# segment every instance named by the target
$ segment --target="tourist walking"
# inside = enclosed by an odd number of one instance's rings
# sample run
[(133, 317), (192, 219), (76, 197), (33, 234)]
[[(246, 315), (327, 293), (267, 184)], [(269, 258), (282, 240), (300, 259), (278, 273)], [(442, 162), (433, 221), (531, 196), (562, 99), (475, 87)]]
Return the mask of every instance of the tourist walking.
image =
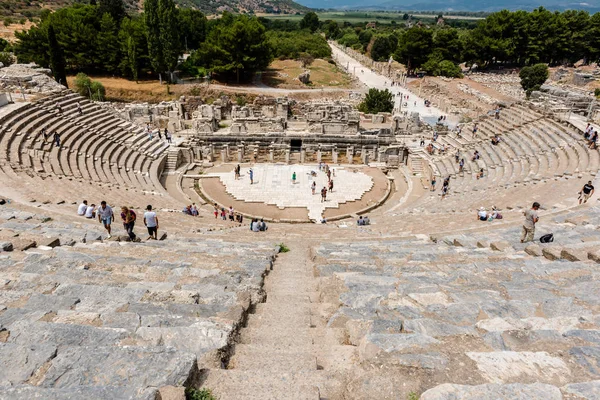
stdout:
[(250, 183), (252, 186), (253, 182), (253, 170), (251, 167), (249, 170), (249, 175)]
[(168, 143), (171, 144), (172, 142), (172, 136), (171, 134), (167, 129), (166, 127), (164, 133), (165, 133), (165, 137)]
[(121, 206), (121, 216), (123, 223), (124, 228), (128, 235), (131, 241), (133, 241), (137, 238), (134, 232), (134, 228), (136, 219), (136, 215), (134, 211), (125, 206)]
[(331, 172), (328, 168), (327, 173), (328, 181), (331, 181)]
[(57, 132), (55, 132), (53, 137), (56, 147), (60, 147), (61, 144), (60, 139), (60, 134)]
[(292, 177), (292, 183), (295, 184), (296, 182), (296, 176), (297, 178), (296, 173), (297, 172), (293, 172)]
[(111, 207), (107, 205), (106, 201), (101, 201), (101, 204), (97, 211), (98, 219), (104, 226), (108, 233), (107, 238), (111, 238), (111, 224), (114, 220), (114, 213)]
[(219, 214), (219, 208), (217, 204), (218, 203), (214, 203), (214, 213), (215, 219), (217, 219)]
[(431, 183), (431, 187), (430, 189), (432, 192), (435, 191), (436, 181), (435, 175), (433, 178), (432, 176)]
[(234, 208), (231, 205), (229, 208), (229, 220), (233, 222), (234, 222), (235, 218)]
[(311, 186), (312, 194), (313, 195), (315, 194), (316, 188), (316, 183), (317, 182), (313, 181)]
[(582, 189), (579, 193), (579, 204), (586, 203), (589, 198), (594, 194), (594, 186), (592, 185), (592, 181), (588, 181), (588, 183), (584, 185)]
[(77, 103), (77, 108), (79, 115), (83, 115), (83, 112), (80, 102)]
[(539, 202), (534, 202), (531, 209), (524, 212), (525, 220), (522, 228), (521, 243), (529, 242), (534, 240), (535, 226), (539, 219), (537, 212), (540, 206)]
[(148, 205), (144, 214), (144, 224), (147, 228), (149, 236), (148, 239), (152, 239), (156, 240), (158, 239), (157, 234), (158, 226), (159, 228), (158, 221), (157, 213), (153, 210), (151, 205)]
[(321, 202), (325, 202), (326, 201), (327, 193), (327, 189), (324, 185), (321, 191)]
[(329, 182), (329, 192), (331, 193), (333, 192), (334, 182), (335, 181), (331, 180)]

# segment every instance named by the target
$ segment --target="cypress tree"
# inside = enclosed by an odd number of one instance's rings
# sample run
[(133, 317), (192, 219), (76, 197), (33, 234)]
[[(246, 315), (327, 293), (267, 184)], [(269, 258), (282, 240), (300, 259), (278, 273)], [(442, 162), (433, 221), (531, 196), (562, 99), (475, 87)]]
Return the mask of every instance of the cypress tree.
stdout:
[(178, 21), (177, 10), (173, 0), (158, 0), (159, 19), (160, 31), (159, 36), (163, 54), (165, 66), (168, 72), (174, 70), (177, 65), (180, 44), (178, 32)]
[(56, 81), (64, 86), (68, 87), (66, 76), (65, 61), (63, 52), (61, 47), (57, 40), (53, 25), (49, 25), (48, 30), (48, 37), (49, 55), (50, 67)]
[(144, 20), (146, 27), (148, 47), (148, 52), (151, 63), (154, 70), (159, 73), (166, 71), (164, 59), (163, 50), (160, 40), (160, 22), (158, 6), (158, 0), (144, 0)]

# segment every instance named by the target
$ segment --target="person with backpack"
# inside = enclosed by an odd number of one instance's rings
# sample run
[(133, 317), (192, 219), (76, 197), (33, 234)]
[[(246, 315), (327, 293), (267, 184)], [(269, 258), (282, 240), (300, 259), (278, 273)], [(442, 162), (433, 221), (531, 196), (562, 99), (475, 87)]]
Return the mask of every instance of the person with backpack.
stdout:
[(524, 211), (525, 221), (522, 228), (521, 243), (529, 242), (534, 240), (535, 229), (535, 225), (539, 220), (537, 212), (540, 206), (539, 202), (534, 202), (531, 209)]
[(123, 223), (124, 228), (129, 236), (131, 241), (133, 241), (137, 238), (134, 232), (134, 228), (136, 219), (136, 215), (134, 211), (125, 206), (121, 207), (121, 216)]

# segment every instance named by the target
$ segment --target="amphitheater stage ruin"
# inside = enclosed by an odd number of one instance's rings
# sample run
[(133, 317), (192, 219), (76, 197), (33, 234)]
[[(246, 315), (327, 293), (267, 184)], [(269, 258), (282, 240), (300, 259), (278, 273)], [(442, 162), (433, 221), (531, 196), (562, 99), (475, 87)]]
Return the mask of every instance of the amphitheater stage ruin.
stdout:
[[(17, 97), (13, 80), (0, 81), (9, 101), (0, 108), (0, 365), (0, 399), (107, 399), (182, 400), (210, 392), (217, 399), (365, 400), (369, 399), (452, 400), (457, 399), (598, 400), (600, 391), (600, 211), (597, 192), (580, 204), (579, 192), (587, 181), (599, 186), (600, 152), (583, 136), (587, 123), (599, 130), (588, 97), (569, 115), (558, 110), (572, 97), (552, 88), (529, 101), (515, 98), (476, 116), (456, 129), (446, 124), (427, 124), (413, 110), (370, 115), (356, 111), (356, 99), (297, 102), (284, 98), (259, 97), (248, 105), (235, 104), (226, 96), (208, 104), (196, 96), (158, 104), (101, 104), (46, 82), (44, 72), (19, 65), (18, 73), (36, 77)], [(116, 211), (110, 238), (99, 220), (76, 214), (84, 198), (90, 206), (104, 200)], [(520, 242), (524, 214), (536, 200), (541, 203), (533, 242)], [(158, 213), (158, 240), (147, 239), (143, 219), (148, 204)], [(512, 77), (475, 77), (491, 91), (498, 81), (505, 96), (511, 96)], [(133, 241), (121, 224), (121, 205), (137, 212)], [(335, 188), (321, 204), (319, 190), (328, 182), (322, 165), (330, 167)], [(214, 217), (214, 205), (244, 216), (244, 223)], [(264, 217), (270, 225), (266, 232), (250, 231), (250, 218)], [(391, 79), (376, 68), (368, 77), (375, 85)], [(554, 242), (541, 244), (539, 237), (553, 232)], [(193, 203), (197, 217), (180, 212)], [(370, 225), (358, 225), (356, 219), (369, 215)], [(239, 163), (242, 175), (236, 180), (232, 171)], [(497, 218), (478, 219), (479, 211)]]

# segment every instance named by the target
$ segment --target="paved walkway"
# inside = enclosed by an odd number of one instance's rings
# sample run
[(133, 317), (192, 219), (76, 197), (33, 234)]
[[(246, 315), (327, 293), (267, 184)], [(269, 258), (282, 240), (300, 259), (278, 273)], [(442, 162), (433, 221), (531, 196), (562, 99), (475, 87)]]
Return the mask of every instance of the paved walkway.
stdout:
[[(339, 64), (347, 68), (348, 72), (355, 75), (363, 84), (370, 88), (387, 89), (396, 94), (395, 109), (401, 109), (401, 111), (416, 112), (421, 116), (422, 120), (431, 125), (435, 125), (439, 116), (446, 116), (451, 127), (455, 125), (457, 121), (454, 121), (454, 117), (449, 115), (434, 107), (425, 107), (423, 98), (419, 97), (404, 87), (396, 86), (390, 86), (392, 81), (388, 78), (370, 70), (371, 69), (363, 65), (358, 61), (342, 51), (334, 45), (330, 43), (334, 59), (338, 60)], [(409, 98), (404, 100), (401, 108), (400, 104), (404, 96), (409, 96)], [(404, 102), (408, 104), (404, 107)]]
[[(314, 221), (320, 221), (326, 208), (338, 208), (341, 203), (360, 200), (364, 193), (372, 189), (374, 184), (371, 177), (363, 173), (336, 166), (334, 169), (336, 177), (332, 176), (334, 183), (333, 192), (328, 192), (326, 202), (321, 202), (320, 190), (328, 183), (326, 174), (318, 169), (318, 165), (290, 165), (260, 164), (253, 167), (254, 177), (254, 184), (250, 185), (249, 174), (249, 168), (241, 168), (241, 179), (236, 180), (233, 171), (207, 174), (206, 177), (217, 176), (226, 187), (226, 191), (236, 199), (248, 202), (260, 202), (281, 208), (294, 207), (307, 207), (309, 218)], [(311, 187), (314, 180), (316, 184), (316, 193), (312, 196)], [(311, 177), (310, 171), (317, 171), (317, 177)], [(297, 180), (292, 183), (292, 175), (295, 171)]]

